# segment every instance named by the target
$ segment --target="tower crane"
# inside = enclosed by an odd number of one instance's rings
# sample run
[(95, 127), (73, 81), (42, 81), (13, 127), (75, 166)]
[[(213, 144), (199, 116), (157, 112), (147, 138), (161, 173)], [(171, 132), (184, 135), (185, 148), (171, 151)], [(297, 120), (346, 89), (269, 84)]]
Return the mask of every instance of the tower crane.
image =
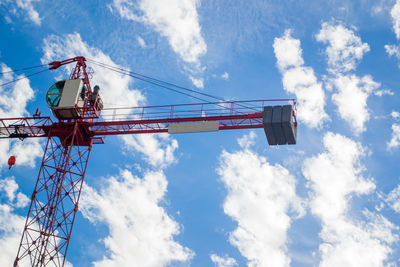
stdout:
[[(97, 85), (92, 90), (86, 62), (97, 63), (80, 56), (65, 60), (52, 62), (47, 65), (51, 71), (67, 64), (75, 64), (68, 80), (57, 81), (48, 89), (46, 96), (46, 102), (57, 120), (53, 120), (50, 116), (43, 116), (37, 111), (33, 116), (18, 118), (0, 118), (0, 139), (17, 138), (23, 140), (27, 138), (48, 138), (35, 187), (31, 196), (31, 200), (14, 266), (64, 266), (72, 231), (78, 208), (79, 201), (88, 161), (94, 144), (103, 144), (106, 136), (111, 135), (165, 133), (169, 134), (241, 129), (263, 128), (270, 145), (296, 144), (297, 123), (296, 118), (295, 99), (256, 100), (250, 101), (223, 101), (176, 105), (152, 106), (125, 108), (104, 108)], [(168, 89), (174, 90), (157, 80), (136, 73), (136, 78), (145, 80)], [(107, 67), (112, 70), (127, 74), (124, 70), (97, 62), (99, 66)], [(177, 86), (179, 88), (206, 96), (207, 94)], [(290, 103), (285, 105), (276, 105), (277, 102)], [(108, 114), (100, 117), (101, 112)]]

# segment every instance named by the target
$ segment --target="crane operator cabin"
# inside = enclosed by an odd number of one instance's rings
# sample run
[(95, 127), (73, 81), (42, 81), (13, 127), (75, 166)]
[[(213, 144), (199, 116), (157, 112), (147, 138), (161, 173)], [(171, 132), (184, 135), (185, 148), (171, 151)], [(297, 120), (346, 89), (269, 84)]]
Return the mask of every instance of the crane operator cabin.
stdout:
[(85, 105), (85, 101), (88, 100), (88, 104), (96, 110), (101, 110), (102, 108), (99, 92), (100, 87), (96, 85), (91, 95), (87, 96), (88, 91), (82, 79), (74, 79), (70, 80), (66, 80), (58, 81), (51, 86), (48, 90), (46, 96), (46, 101), (54, 116), (60, 120), (65, 120), (78, 119), (82, 118)]

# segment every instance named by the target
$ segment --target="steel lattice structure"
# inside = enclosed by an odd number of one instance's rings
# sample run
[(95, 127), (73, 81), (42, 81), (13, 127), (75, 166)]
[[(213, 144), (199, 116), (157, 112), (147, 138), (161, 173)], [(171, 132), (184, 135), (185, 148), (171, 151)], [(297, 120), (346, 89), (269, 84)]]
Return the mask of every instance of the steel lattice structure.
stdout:
[(92, 146), (78, 146), (74, 144), (81, 134), (78, 130), (78, 123), (75, 124), (66, 142), (62, 143), (58, 137), (52, 136), (51, 129), (48, 134), (48, 138), (38, 177), (34, 191), (31, 198), (31, 202), (18, 253), (14, 266), (19, 266), (18, 263), (22, 260), (29, 262), (30, 266), (63, 266), (65, 261), (65, 255), (67, 254), (68, 246), (78, 206), (83, 181), (88, 161)]
[[(49, 117), (43, 117), (37, 112), (33, 117), (17, 118), (6, 118), (0, 119), (0, 139), (11, 138), (47, 138), (47, 142), (35, 188), (32, 194), (30, 206), (14, 266), (64, 266), (74, 222), (78, 208), (81, 191), (90, 154), (94, 144), (104, 144), (104, 136), (113, 135), (155, 133), (171, 132), (172, 125), (178, 127), (178, 132), (195, 132), (191, 130), (187, 131), (187, 125), (191, 125), (196, 128), (208, 123), (218, 127), (214, 130), (265, 128), (265, 105), (278, 101), (295, 103), (293, 99), (241, 101), (218, 102), (210, 103), (122, 108), (102, 109), (102, 103), (100, 97), (93, 101), (89, 101), (94, 93), (91, 88), (84, 57), (77, 57), (62, 61), (56, 61), (49, 64), (51, 69), (55, 69), (65, 64), (76, 63), (69, 79), (81, 79), (87, 88), (85, 102), (82, 107), (76, 107), (82, 115), (79, 119), (60, 120), (55, 122)], [(102, 111), (103, 119), (99, 118)]]

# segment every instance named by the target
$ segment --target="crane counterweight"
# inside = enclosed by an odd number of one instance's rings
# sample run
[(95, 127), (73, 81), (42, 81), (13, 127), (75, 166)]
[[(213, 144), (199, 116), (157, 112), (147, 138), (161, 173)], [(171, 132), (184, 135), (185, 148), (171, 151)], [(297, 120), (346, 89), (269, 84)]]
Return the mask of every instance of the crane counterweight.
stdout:
[(277, 145), (292, 144), (296, 144), (297, 134), (297, 124), (293, 117), (294, 111), (292, 105), (286, 105), (282, 106), (276, 105), (278, 106), (268, 106), (264, 107), (263, 120), (264, 129), (266, 134), (269, 145)]

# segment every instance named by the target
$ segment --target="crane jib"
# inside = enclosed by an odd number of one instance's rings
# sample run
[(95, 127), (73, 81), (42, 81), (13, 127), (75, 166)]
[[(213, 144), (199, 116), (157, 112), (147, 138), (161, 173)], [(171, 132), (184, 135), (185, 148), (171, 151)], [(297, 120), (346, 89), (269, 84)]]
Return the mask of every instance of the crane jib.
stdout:
[(74, 144), (84, 146), (104, 143), (103, 136), (111, 135), (134, 134), (157, 133), (181, 133), (202, 132), (222, 130), (259, 128), (264, 128), (269, 145), (296, 144), (297, 124), (293, 116), (293, 107), (289, 105), (264, 106), (263, 112), (258, 112), (246, 114), (226, 115), (199, 117), (166, 118), (152, 119), (121, 120), (111, 121), (89, 122), (84, 121), (78, 122), (61, 122), (53, 123), (49, 117), (38, 117), (11, 119), (0, 119), (0, 123), (4, 126), (0, 128), (0, 138), (19, 138), (55, 136), (60, 138), (63, 143), (73, 129), (73, 126), (77, 123), (78, 127), (79, 137), (75, 139)]

